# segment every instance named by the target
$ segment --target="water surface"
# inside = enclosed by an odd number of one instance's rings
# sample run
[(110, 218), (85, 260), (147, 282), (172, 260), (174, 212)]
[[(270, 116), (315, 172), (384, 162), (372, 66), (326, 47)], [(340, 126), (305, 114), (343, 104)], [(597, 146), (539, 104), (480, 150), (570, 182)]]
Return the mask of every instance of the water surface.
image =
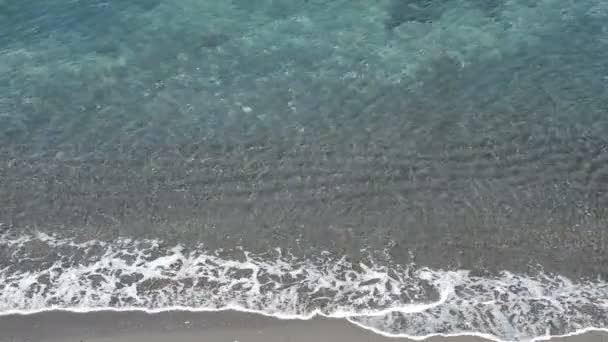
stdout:
[(164, 308), (178, 306), (200, 309), (232, 307), (305, 317), (316, 312), (346, 318), (386, 333), (414, 336), (442, 333), (479, 332), (510, 340), (606, 326), (608, 259), (608, 5), (599, 0), (566, 1), (388, 0), (381, 1), (269, 0), (243, 1), (164, 0), (90, 1), (53, 0), (42, 3), (0, 0), (0, 254), (0, 311), (48, 308)]

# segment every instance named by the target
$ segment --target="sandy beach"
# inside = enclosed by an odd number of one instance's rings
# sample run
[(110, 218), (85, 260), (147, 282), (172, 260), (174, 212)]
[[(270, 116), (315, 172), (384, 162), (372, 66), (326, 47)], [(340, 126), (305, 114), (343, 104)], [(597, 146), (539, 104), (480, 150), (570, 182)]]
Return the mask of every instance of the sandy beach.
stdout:
[[(142, 312), (110, 312), (106, 311), (83, 313), (53, 311), (27, 315), (9, 315), (0, 317), (0, 342), (40, 341), (45, 342), (159, 342), (163, 341), (182, 342), (197, 342), (201, 341), (218, 342), (297, 342), (320, 341), (345, 342), (368, 342), (411, 341), (411, 339), (386, 337), (360, 328), (342, 319), (315, 318), (310, 320), (282, 320), (255, 314), (229, 311), (196, 313), (179, 311), (150, 314)], [(608, 334), (597, 332), (590, 332), (585, 334), (552, 339), (556, 341), (597, 342), (608, 342)], [(431, 337), (424, 340), (431, 342), (447, 341), (452, 342), (477, 341), (481, 342), (488, 340), (470, 335), (458, 337)]]

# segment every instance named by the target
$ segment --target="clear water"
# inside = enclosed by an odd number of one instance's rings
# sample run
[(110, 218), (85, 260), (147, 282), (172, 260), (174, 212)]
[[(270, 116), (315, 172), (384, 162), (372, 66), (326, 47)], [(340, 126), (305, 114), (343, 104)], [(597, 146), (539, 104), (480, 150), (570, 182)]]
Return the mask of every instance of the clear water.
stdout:
[(178, 306), (200, 310), (234, 307), (285, 316), (338, 315), (381, 333), (414, 336), (471, 332), (518, 340), (606, 327), (608, 258), (608, 5), (604, 1), (402, 0), (362, 1), (232, 0), (28, 1), (0, 0), (0, 281), (0, 309), (4, 313), (52, 308), (121, 308), (160, 309)]

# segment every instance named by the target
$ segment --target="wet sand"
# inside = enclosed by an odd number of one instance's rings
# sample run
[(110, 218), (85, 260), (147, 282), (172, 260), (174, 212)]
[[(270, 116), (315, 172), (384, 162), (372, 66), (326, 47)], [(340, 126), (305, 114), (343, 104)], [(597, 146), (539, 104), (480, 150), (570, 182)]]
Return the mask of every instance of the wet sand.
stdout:
[[(405, 338), (393, 338), (378, 335), (360, 328), (344, 320), (338, 319), (316, 318), (308, 321), (298, 320), (284, 320), (239, 312), (210, 312), (196, 313), (179, 311), (150, 314), (142, 312), (106, 312), (77, 313), (55, 311), (26, 315), (12, 315), (0, 316), (0, 342), (23, 342), (27, 341), (56, 342), (158, 342), (162, 341), (183, 342), (224, 342), (280, 342), (330, 341), (335, 342), (369, 342), (412, 341)], [(590, 332), (582, 335), (553, 339), (554, 341), (603, 342), (608, 341), (608, 334), (599, 332)], [(432, 337), (425, 340), (431, 342), (441, 342), (488, 341), (482, 338), (471, 336), (458, 337)]]

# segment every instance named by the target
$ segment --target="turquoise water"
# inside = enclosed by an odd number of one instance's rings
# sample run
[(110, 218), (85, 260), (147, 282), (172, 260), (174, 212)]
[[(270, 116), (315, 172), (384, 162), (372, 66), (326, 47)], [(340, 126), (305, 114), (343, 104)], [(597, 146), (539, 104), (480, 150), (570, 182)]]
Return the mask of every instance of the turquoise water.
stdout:
[[(512, 340), (541, 335), (548, 323), (554, 335), (589, 327), (606, 327), (604, 298), (608, 259), (608, 7), (603, 0), (511, 0), (253, 1), (154, 0), (106, 1), (49, 0), (42, 2), (0, 0), (0, 271), (7, 285), (37, 270), (50, 276), (27, 285), (28, 300), (0, 297), (0, 310), (37, 310), (51, 305), (155, 308), (203, 305), (175, 289), (195, 283), (153, 268), (165, 254), (181, 262), (198, 260), (203, 250), (226, 264), (275, 270), (282, 261), (317, 278), (298, 278), (306, 295), (288, 307), (261, 301), (249, 292), (233, 294), (246, 309), (306, 315), (318, 309), (327, 314), (350, 307), (356, 317), (364, 310), (391, 310), (376, 292), (347, 289), (376, 283), (358, 261), (391, 269), (400, 276), (376, 284), (404, 290), (390, 299), (429, 304), (447, 293), (458, 294), (433, 311), (414, 317), (354, 318), (386, 333), (417, 335), (473, 330)], [(59, 290), (70, 283), (52, 276), (57, 259), (80, 280), (85, 295), (73, 297)], [(490, 324), (477, 306), (490, 300), (493, 287), (508, 289), (492, 313), (505, 316), (501, 324)], [(110, 261), (127, 263), (136, 255), (146, 260), (126, 279), (114, 268), (93, 268)], [(326, 278), (342, 281), (347, 268), (354, 268), (357, 280), (338, 290)], [(116, 287), (88, 288), (90, 279), (116, 279)], [(456, 323), (445, 318), (460, 302), (466, 302)], [(135, 284), (151, 291), (134, 297), (123, 287)], [(537, 304), (536, 287), (554, 301)], [(276, 272), (281, 292), (291, 278)], [(211, 306), (223, 306), (229, 299), (212, 297)], [(323, 293), (308, 295), (318, 280)], [(345, 305), (359, 298), (371, 299), (370, 303)], [(530, 291), (518, 299), (519, 285)], [(579, 297), (581, 291), (594, 294), (591, 299)], [(418, 326), (432, 317), (436, 325)], [(576, 312), (567, 311), (568, 305), (580, 305)], [(453, 291), (442, 287), (451, 278)], [(559, 314), (572, 320), (552, 321)], [(51, 296), (43, 287), (60, 291)], [(316, 297), (331, 298), (319, 305)], [(524, 321), (546, 322), (528, 326)]]
[(70, 157), (108, 153), (136, 153), (139, 148), (208, 142), (231, 148), (246, 144), (285, 143), (287, 148), (301, 140), (345, 145), (360, 137), (363, 144), (381, 140), (388, 144), (401, 144), (410, 151), (437, 152), (461, 145), (499, 144), (517, 139), (603, 139), (606, 130), (605, 5), (598, 1), (559, 2), (501, 1), (426, 1), (388, 0), (373, 4), (363, 1), (185, 1), (178, 4), (161, 1), (47, 1), (42, 5), (5, 0), (1, 3), (2, 75), (2, 146), (24, 148), (42, 153), (63, 152)]

